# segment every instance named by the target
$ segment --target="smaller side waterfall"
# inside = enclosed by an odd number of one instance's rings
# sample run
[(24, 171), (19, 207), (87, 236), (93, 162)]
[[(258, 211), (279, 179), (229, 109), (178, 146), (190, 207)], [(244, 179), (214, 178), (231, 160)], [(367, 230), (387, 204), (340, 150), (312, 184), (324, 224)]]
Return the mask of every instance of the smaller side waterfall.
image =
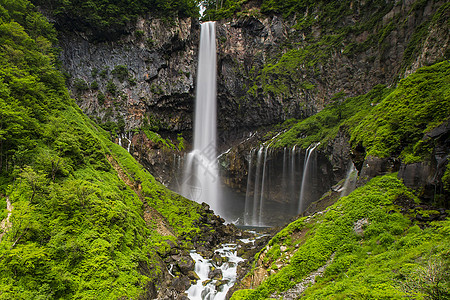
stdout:
[(261, 188), (260, 196), (259, 209), (259, 215), (258, 224), (259, 226), (263, 226), (263, 220), (264, 202), (264, 198), (265, 194), (264, 193), (264, 189), (266, 185), (265, 181), (266, 177), (267, 154), (268, 148), (268, 147), (266, 147), (264, 153), (264, 158), (262, 175)]
[(249, 157), (248, 171), (247, 180), (246, 197), (245, 202), (244, 223), (245, 225), (249, 225), (251, 221), (251, 193), (250, 188), (251, 190), (252, 174), (252, 163), (254, 155), (254, 151), (253, 148), (250, 152)]
[(319, 143), (315, 143), (317, 144), (312, 144), (307, 148), (304, 161), (303, 175), (302, 178), (301, 187), (298, 206), (298, 211), (299, 215), (304, 209), (305, 203), (305, 194), (306, 190), (308, 187), (309, 181), (311, 178), (311, 171), (313, 168), (312, 164), (313, 165), (315, 161), (314, 159), (311, 159), (314, 153), (314, 150), (321, 144)]
[[(132, 146), (131, 137), (131, 133), (128, 133), (128, 137), (124, 134), (119, 134), (118, 137), (118, 145), (125, 148), (126, 145), (126, 149), (129, 153), (131, 150), (131, 144)], [(123, 141), (127, 141), (126, 142), (124, 145)]]
[(258, 206), (260, 198), (258, 198), (258, 197), (260, 190), (260, 183), (261, 185), (260, 179), (260, 175), (263, 146), (262, 148), (261, 146), (257, 154), (257, 161), (255, 177), (254, 194), (253, 201), (252, 220), (252, 224), (255, 225), (257, 224), (259, 218), (257, 218), (258, 214)]
[(356, 188), (356, 184), (358, 176), (358, 171), (353, 163), (354, 162), (351, 162), (349, 167), (343, 187), (341, 190), (340, 197), (342, 197), (346, 196), (352, 192)]

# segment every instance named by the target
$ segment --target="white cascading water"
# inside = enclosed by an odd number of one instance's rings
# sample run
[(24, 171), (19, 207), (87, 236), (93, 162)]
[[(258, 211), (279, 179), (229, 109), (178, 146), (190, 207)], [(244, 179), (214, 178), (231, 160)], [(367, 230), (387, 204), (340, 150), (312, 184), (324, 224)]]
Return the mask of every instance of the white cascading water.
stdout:
[[(236, 280), (237, 268), (238, 263), (244, 260), (236, 255), (236, 244), (224, 244), (221, 248), (215, 251), (219, 255), (225, 260), (221, 265), (216, 264), (210, 259), (206, 259), (197, 253), (193, 252), (189, 253), (195, 262), (195, 271), (199, 277), (196, 283), (187, 290), (188, 298), (192, 300), (221, 300), (225, 299), (227, 293), (234, 284)], [(210, 279), (209, 274), (212, 268), (221, 270), (222, 278), (220, 281), (216, 279)]]
[(259, 207), (259, 213), (258, 224), (259, 226), (263, 226), (263, 220), (264, 202), (264, 195), (265, 197), (264, 189), (266, 185), (265, 183), (266, 175), (266, 168), (267, 156), (267, 152), (269, 147), (266, 147), (264, 153), (264, 158), (262, 176), (261, 187)]
[(311, 167), (311, 157), (314, 152), (314, 151), (320, 144), (321, 143), (317, 143), (309, 146), (306, 151), (304, 162), (303, 174), (302, 178), (301, 187), (298, 206), (298, 212), (299, 214), (303, 211), (305, 203), (305, 192), (307, 188), (307, 183), (310, 176), (309, 175), (309, 170)]
[(216, 143), (216, 47), (215, 26), (215, 22), (206, 22), (201, 24), (201, 30), (198, 66), (194, 122), (194, 145), (193, 149), (186, 158), (184, 174), (181, 192), (184, 196), (200, 203), (204, 202), (210, 205), (216, 214), (221, 214), (221, 210), (219, 198), (219, 179), (217, 162)]
[(257, 154), (257, 161), (255, 177), (254, 192), (253, 204), (252, 217), (252, 225), (257, 225), (258, 219), (259, 221), (258, 214), (258, 209), (259, 203), (258, 199), (260, 200), (260, 197), (258, 198), (258, 192), (260, 192), (260, 176), (261, 164), (263, 147), (261, 146)]
[(249, 162), (247, 180), (246, 198), (245, 201), (244, 222), (245, 225), (250, 225), (251, 223), (251, 195), (250, 190), (251, 186), (252, 174), (252, 165), (254, 150), (253, 148), (250, 152), (249, 157)]
[(358, 171), (353, 163), (354, 162), (351, 162), (349, 167), (343, 187), (341, 190), (340, 197), (343, 197), (349, 195), (356, 188), (356, 184), (358, 176)]

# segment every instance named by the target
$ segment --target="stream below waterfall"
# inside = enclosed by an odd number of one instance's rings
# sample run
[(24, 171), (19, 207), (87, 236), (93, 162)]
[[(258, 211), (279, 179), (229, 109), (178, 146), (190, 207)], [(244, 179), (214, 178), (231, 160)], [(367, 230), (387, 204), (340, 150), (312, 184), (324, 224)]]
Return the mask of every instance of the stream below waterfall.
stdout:
[(195, 271), (199, 278), (195, 284), (194, 284), (187, 290), (188, 298), (192, 300), (220, 300), (225, 299), (227, 293), (234, 284), (236, 280), (238, 263), (245, 260), (238, 256), (237, 257), (236, 244), (224, 244), (214, 252), (221, 258), (217, 259), (208, 259), (204, 258), (194, 250), (190, 254), (195, 263)]

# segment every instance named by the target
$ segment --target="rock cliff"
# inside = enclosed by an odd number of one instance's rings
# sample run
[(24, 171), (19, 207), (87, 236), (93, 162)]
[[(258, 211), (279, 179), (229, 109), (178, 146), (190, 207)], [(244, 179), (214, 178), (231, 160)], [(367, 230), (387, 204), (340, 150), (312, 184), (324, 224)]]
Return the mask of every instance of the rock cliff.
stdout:
[[(259, 142), (241, 143), (257, 130), (261, 137), (266, 128), (292, 118), (305, 118), (323, 109), (327, 104), (339, 102), (347, 97), (364, 94), (378, 84), (393, 85), (422, 66), (432, 63), (448, 54), (448, 9), (444, 1), (354, 1), (340, 3), (341, 14), (331, 18), (326, 6), (320, 5), (290, 16), (260, 11), (260, 1), (247, 1), (239, 12), (229, 19), (217, 21), (218, 65), (218, 110), (219, 154), (231, 148), (222, 158), (224, 183), (243, 194), (246, 188), (248, 171), (248, 154)], [(177, 133), (182, 133), (188, 149), (191, 142), (199, 29), (199, 21), (191, 18), (166, 21), (146, 16), (139, 19), (135, 28), (118, 40), (100, 43), (91, 42), (82, 32), (62, 32), (60, 41), (62, 65), (69, 75), (69, 86), (84, 112), (116, 134), (128, 132), (133, 145), (132, 154), (157, 174), (160, 181), (169, 184), (173, 174), (181, 170), (173, 167), (183, 154), (178, 151), (162, 151), (141, 129), (154, 131), (173, 140)], [(326, 155), (332, 168), (326, 181), (331, 185), (344, 178), (350, 157), (359, 153), (351, 153), (344, 132), (329, 145)], [(399, 169), (399, 162), (390, 162), (393, 171)], [(364, 161), (353, 158), (361, 171)], [(371, 172), (380, 173), (363, 167), (363, 173)]]
[[(240, 132), (248, 132), (258, 127), (276, 124), (290, 118), (301, 118), (314, 114), (326, 105), (343, 97), (363, 94), (378, 84), (393, 84), (419, 67), (433, 62), (444, 55), (450, 41), (445, 29), (431, 19), (440, 19), (435, 15), (444, 1), (406, 1), (389, 1), (383, 5), (364, 1), (352, 1), (333, 29), (323, 18), (325, 8), (320, 6), (303, 14), (284, 18), (280, 14), (261, 14), (258, 1), (248, 1), (241, 13), (228, 20), (219, 21), (217, 26), (218, 52), (218, 74), (219, 130), (223, 142), (240, 137)], [(199, 30), (199, 22), (190, 18), (165, 21), (147, 16), (139, 19), (134, 30), (113, 42), (93, 43), (80, 32), (63, 33), (61, 37), (62, 58), (63, 66), (70, 76), (69, 84), (81, 108), (100, 122), (124, 122), (121, 131), (137, 129), (147, 124), (156, 131), (187, 132), (191, 131), (195, 89), (195, 79)]]

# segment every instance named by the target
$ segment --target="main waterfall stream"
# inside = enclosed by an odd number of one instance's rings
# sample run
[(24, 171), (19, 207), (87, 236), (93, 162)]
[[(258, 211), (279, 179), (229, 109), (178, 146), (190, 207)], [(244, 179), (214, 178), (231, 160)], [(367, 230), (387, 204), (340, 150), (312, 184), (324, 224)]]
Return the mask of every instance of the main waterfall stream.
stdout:
[(204, 202), (210, 205), (216, 214), (221, 214), (221, 208), (219, 198), (219, 177), (217, 160), (216, 137), (216, 47), (215, 22), (206, 22), (201, 24), (201, 30), (196, 92), (194, 123), (194, 145), (193, 149), (186, 158), (182, 186), (182, 192), (183, 196), (200, 203)]

